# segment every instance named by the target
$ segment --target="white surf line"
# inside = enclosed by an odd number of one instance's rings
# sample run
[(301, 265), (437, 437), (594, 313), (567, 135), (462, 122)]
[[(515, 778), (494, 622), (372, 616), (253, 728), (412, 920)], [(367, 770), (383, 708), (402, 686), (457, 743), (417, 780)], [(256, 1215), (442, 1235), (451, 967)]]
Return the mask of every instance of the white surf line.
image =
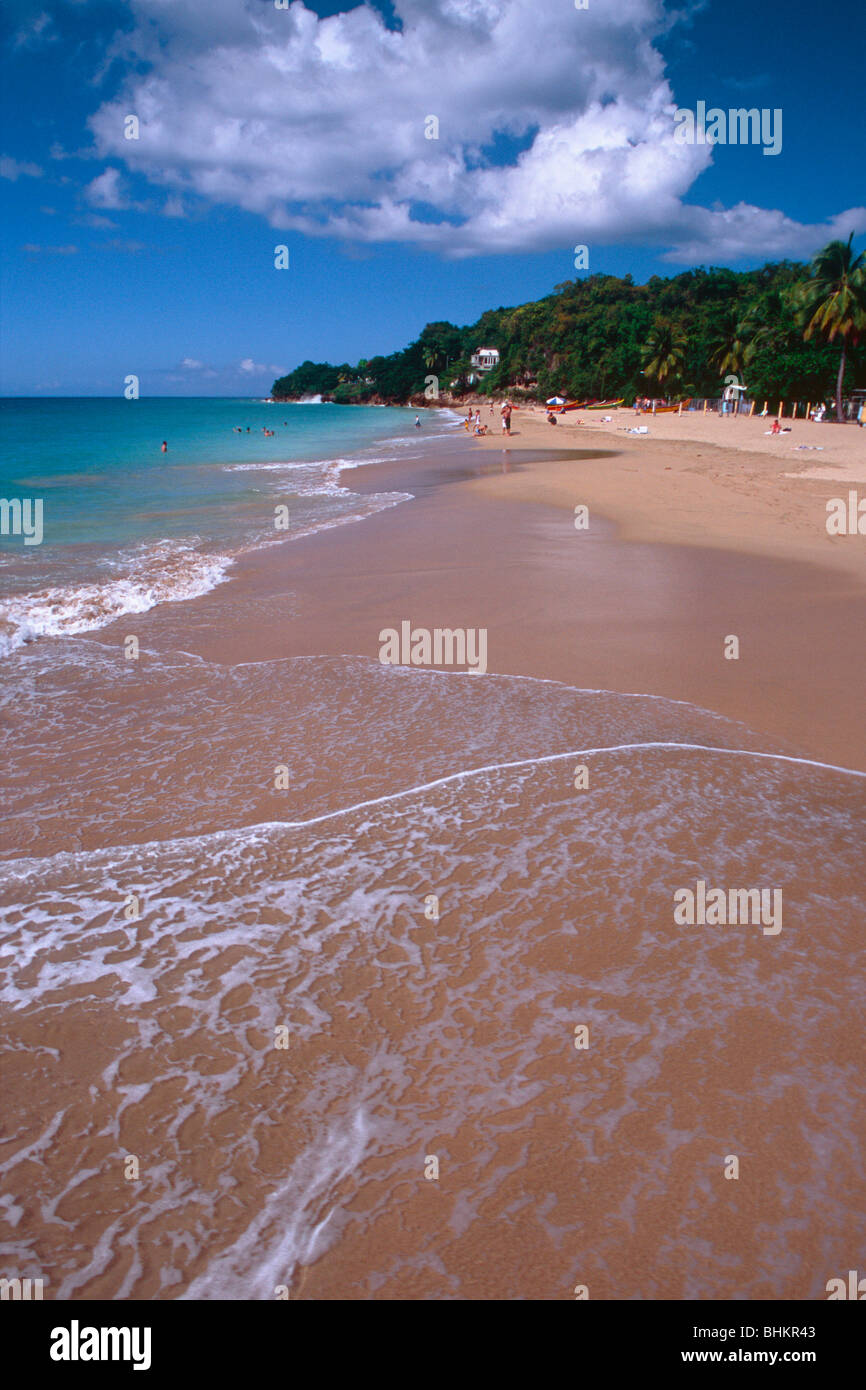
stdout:
[(609, 753), (639, 751), (648, 749), (706, 753), (781, 762), (825, 770), (866, 780), (866, 772), (799, 757), (740, 749), (672, 742), (640, 742), (578, 750), (461, 770), (438, 779), (390, 793), (300, 821), (268, 821), (196, 835), (149, 841), (122, 846), (110, 846), (83, 852), (65, 851), (49, 856), (0, 861), (0, 883), (3, 867), (25, 873), (31, 871), (29, 866), (43, 865), (58, 861), (73, 863), (81, 857), (98, 861), (99, 856), (129, 853), (142, 853), (153, 849), (168, 850), (194, 842), (215, 842), (224, 837), (274, 829), (303, 829), (365, 809), (375, 807), (485, 773), (539, 766), (565, 760)]
[(662, 742), (642, 742), (578, 750), (462, 770), (430, 782), (375, 798), (303, 821), (267, 822), (246, 829), (257, 829), (270, 827), (299, 828), (316, 825), (333, 818), (447, 785), (463, 778), (493, 772), (537, 766), (574, 758), (609, 753), (659, 749), (703, 752), (792, 763), (866, 779), (866, 772), (801, 758), (784, 755), (693, 744)]

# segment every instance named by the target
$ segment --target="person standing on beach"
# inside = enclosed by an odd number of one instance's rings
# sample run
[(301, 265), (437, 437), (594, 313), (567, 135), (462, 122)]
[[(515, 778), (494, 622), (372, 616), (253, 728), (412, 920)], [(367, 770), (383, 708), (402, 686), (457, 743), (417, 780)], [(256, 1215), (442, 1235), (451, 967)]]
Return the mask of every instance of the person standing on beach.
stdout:
[(506, 433), (510, 435), (510, 423), (512, 411), (512, 407), (510, 402), (507, 399), (502, 409), (503, 421), (503, 425)]

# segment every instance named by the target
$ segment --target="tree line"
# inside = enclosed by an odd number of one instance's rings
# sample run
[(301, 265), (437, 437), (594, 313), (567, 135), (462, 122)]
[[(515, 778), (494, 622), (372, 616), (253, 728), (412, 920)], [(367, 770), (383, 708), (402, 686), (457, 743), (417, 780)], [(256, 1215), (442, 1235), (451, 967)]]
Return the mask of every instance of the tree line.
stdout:
[[(520, 306), (486, 311), (475, 324), (459, 327), (448, 322), (428, 323), (414, 342), (398, 352), (338, 365), (308, 361), (274, 383), (272, 395), (287, 400), (316, 394), (348, 405), (377, 401), (400, 403), (431, 397), (433, 387), (450, 400), (472, 391), (544, 399), (556, 393), (578, 401), (661, 395), (671, 399), (720, 395), (726, 377), (736, 376), (754, 399), (836, 399), (839, 419), (843, 395), (866, 384), (866, 253), (855, 254), (850, 240), (829, 242), (808, 265), (784, 260), (742, 273), (725, 268), (695, 269), (670, 278), (654, 276), (643, 286), (629, 276), (594, 275), (559, 284), (549, 296)], [(498, 367), (473, 380), (472, 355), (479, 347), (494, 347), (501, 353)]]

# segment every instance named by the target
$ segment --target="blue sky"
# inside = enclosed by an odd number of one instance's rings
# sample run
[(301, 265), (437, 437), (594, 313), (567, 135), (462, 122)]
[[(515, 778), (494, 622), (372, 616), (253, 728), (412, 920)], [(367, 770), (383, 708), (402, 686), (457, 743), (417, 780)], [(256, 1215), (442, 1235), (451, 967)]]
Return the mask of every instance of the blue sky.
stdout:
[[(307, 358), (351, 361), (404, 346), (432, 318), (472, 323), (484, 309), (535, 299), (574, 274), (573, 247), (588, 244), (591, 270), (648, 278), (702, 264), (756, 265), (785, 256), (804, 260), (834, 234), (865, 241), (861, 6), (852, 0), (827, 0), (818, 11), (801, 0), (664, 5), (660, 0), (591, 0), (582, 12), (567, 0), (397, 0), (377, 6), (294, 2), (281, 12), (271, 0), (7, 0), (3, 38), (3, 312), (0, 390), (5, 394), (115, 394), (129, 373), (139, 375), (143, 394), (263, 394), (277, 374)], [(765, 157), (760, 146), (677, 147), (672, 135), (674, 108), (708, 105), (782, 109), (783, 150)], [(274, 246), (289, 246), (290, 269), (274, 270)], [(123, 138), (126, 114), (138, 114), (139, 140)], [(439, 120), (439, 140), (425, 139), (426, 116)]]

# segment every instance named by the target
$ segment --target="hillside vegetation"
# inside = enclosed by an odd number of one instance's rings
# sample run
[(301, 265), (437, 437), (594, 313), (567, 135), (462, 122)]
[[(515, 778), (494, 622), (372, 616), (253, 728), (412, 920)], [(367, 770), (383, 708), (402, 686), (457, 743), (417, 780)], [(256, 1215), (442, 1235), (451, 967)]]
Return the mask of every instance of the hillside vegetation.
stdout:
[[(834, 396), (841, 366), (843, 393), (866, 381), (866, 277), (862, 256), (854, 257), (850, 243), (832, 242), (809, 266), (785, 261), (742, 273), (723, 268), (699, 269), (637, 285), (630, 276), (595, 275), (567, 282), (539, 301), (485, 312), (475, 324), (459, 327), (447, 322), (428, 323), (411, 345), (391, 354), (338, 365), (308, 361), (274, 383), (273, 396), (290, 400), (318, 394), (342, 403), (405, 402), (424, 397), (425, 385), (452, 399), (469, 391), (545, 398), (558, 393), (570, 399), (632, 398), (636, 395), (719, 396), (727, 375), (738, 376), (753, 398), (817, 400)], [(499, 349), (499, 366), (472, 382), (471, 354), (482, 346)], [(841, 275), (841, 291), (832, 276)]]

